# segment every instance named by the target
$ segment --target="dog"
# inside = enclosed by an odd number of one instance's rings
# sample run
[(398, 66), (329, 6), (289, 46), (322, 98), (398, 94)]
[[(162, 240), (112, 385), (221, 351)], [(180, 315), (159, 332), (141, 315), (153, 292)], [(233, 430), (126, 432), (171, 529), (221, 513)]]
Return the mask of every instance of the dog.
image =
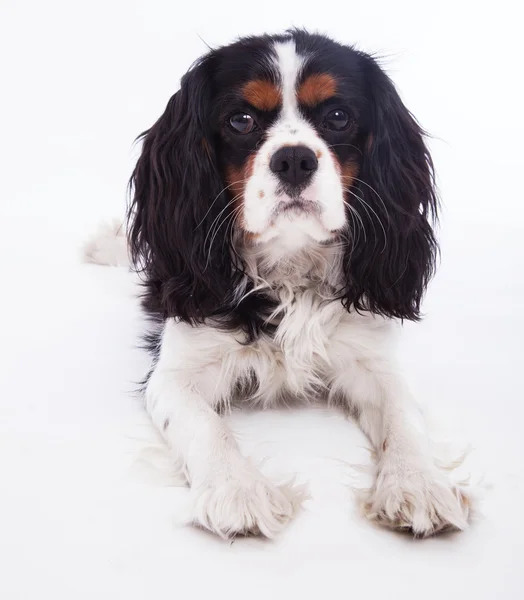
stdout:
[[(305, 497), (301, 486), (272, 484), (242, 453), (220, 414), (234, 405), (247, 404), (268, 408), (313, 398), (344, 408), (353, 415), (373, 446), (377, 459), (376, 478), (363, 505), (367, 517), (389, 527), (408, 530), (421, 537), (452, 529), (466, 529), (470, 515), (470, 497), (438, 470), (431, 456), (423, 419), (396, 364), (392, 344), (399, 322), (420, 320), (421, 301), (435, 267), (438, 246), (434, 230), (438, 207), (432, 161), (420, 126), (402, 102), (393, 84), (372, 56), (319, 35), (293, 29), (283, 34), (246, 38), (207, 53), (188, 70), (159, 120), (141, 136), (142, 150), (131, 179), (131, 196), (127, 224), (128, 255), (144, 282), (143, 308), (154, 322), (148, 340), (153, 365), (144, 386), (146, 408), (191, 487), (193, 523), (226, 538), (241, 534), (276, 535), (294, 515)], [(88, 246), (87, 257), (95, 262), (113, 262), (100, 238)]]

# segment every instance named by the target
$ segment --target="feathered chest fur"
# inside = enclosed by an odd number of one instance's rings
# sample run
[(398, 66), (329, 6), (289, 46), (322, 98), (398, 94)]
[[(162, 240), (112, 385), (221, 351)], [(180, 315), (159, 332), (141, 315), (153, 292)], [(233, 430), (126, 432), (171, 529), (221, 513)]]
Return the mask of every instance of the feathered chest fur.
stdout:
[(257, 289), (264, 289), (274, 300), (277, 305), (267, 321), (273, 326), (270, 333), (264, 333), (255, 341), (247, 345), (239, 344), (234, 347), (223, 369), (229, 373), (235, 372), (237, 376), (235, 383), (236, 395), (244, 402), (248, 396), (254, 402), (266, 404), (316, 396), (325, 389), (326, 370), (330, 362), (330, 341), (334, 332), (347, 313), (337, 295), (337, 289), (340, 279), (340, 259), (337, 245), (314, 247), (283, 258), (273, 244), (270, 253), (259, 248), (251, 254), (247, 251), (247, 263), (251, 268), (250, 276)]
[(174, 358), (189, 386), (197, 380), (200, 392), (216, 406), (228, 407), (233, 404), (249, 402), (263, 407), (298, 401), (308, 401), (332, 395), (334, 379), (351, 368), (352, 355), (374, 353), (374, 349), (383, 344), (383, 330), (391, 326), (391, 321), (367, 313), (347, 312), (338, 295), (341, 277), (339, 249), (337, 245), (325, 246), (317, 245), (293, 255), (287, 252), (285, 260), (275, 254), (276, 245), (272, 244), (269, 252), (255, 254), (245, 250), (246, 262), (250, 270), (246, 274), (246, 286), (239, 291), (239, 297), (252, 287), (272, 296), (276, 306), (267, 321), (272, 325), (253, 341), (248, 341), (244, 332), (226, 330), (209, 322), (204, 325), (193, 327), (184, 323), (167, 322), (162, 351)]

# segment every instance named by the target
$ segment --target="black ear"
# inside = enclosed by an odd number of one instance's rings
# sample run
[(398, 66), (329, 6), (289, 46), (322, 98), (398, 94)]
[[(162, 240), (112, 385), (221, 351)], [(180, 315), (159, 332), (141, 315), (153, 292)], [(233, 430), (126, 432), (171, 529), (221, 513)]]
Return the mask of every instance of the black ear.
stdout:
[(212, 70), (211, 58), (207, 57), (194, 66), (182, 79), (181, 88), (169, 101), (164, 113), (151, 129), (142, 134), (142, 152), (130, 181), (132, 200), (128, 213), (130, 250), (136, 267), (144, 273), (146, 283), (145, 308), (167, 317), (178, 317), (188, 322), (198, 322), (211, 315), (220, 307), (226, 307), (234, 285), (234, 271), (229, 250), (228, 220), (231, 215), (222, 179), (218, 169), (214, 148), (213, 133), (210, 129)]
[(438, 201), (436, 194), (432, 161), (423, 139), (423, 131), (402, 102), (391, 81), (374, 61), (366, 55), (364, 72), (367, 80), (370, 117), (362, 144), (363, 155), (360, 173), (348, 200), (360, 218), (354, 216), (353, 225), (345, 262), (347, 289), (345, 301), (359, 310), (369, 310), (375, 313), (402, 319), (417, 320), (420, 315), (420, 307), (424, 292), (433, 272), (438, 249), (432, 226), (437, 216)]

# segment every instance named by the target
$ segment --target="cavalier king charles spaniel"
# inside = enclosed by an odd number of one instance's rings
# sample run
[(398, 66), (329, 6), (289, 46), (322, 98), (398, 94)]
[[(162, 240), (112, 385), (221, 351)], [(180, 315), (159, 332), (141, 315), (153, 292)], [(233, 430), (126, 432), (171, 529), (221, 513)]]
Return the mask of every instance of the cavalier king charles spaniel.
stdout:
[[(272, 483), (241, 453), (221, 414), (232, 405), (245, 404), (266, 408), (315, 398), (346, 409), (354, 416), (376, 452), (376, 478), (363, 504), (366, 516), (382, 524), (424, 536), (444, 530), (467, 528), (471, 499), (435, 466), (422, 418), (398, 370), (390, 347), (399, 321), (420, 319), (420, 304), (434, 268), (438, 247), (432, 226), (438, 206), (431, 158), (419, 125), (402, 102), (391, 81), (371, 56), (322, 36), (295, 29), (282, 35), (249, 37), (210, 52), (193, 65), (156, 123), (141, 136), (142, 150), (131, 180), (132, 200), (128, 213), (127, 238), (130, 257), (146, 286), (142, 305), (155, 322), (147, 341), (154, 361), (144, 386), (146, 408), (191, 487), (193, 522), (224, 537), (255, 532), (271, 538), (291, 519), (304, 498), (302, 487)], [(95, 262), (109, 262), (98, 239), (87, 252)]]

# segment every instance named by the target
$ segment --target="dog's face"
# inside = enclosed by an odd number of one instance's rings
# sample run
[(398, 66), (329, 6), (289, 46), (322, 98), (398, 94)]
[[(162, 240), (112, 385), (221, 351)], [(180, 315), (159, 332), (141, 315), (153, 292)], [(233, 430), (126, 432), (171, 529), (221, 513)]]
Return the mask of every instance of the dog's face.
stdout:
[(344, 306), (395, 317), (418, 319), (421, 298), (433, 268), (436, 246), (430, 221), (437, 207), (431, 160), (420, 128), (402, 102), (390, 80), (370, 56), (321, 36), (295, 30), (284, 35), (246, 38), (205, 55), (182, 79), (181, 88), (170, 100), (163, 115), (144, 136), (143, 150), (132, 178), (134, 196), (130, 211), (130, 240), (133, 257), (147, 270), (150, 306), (168, 316), (175, 316), (193, 322), (217, 315), (232, 326), (252, 327), (248, 322), (265, 301), (256, 291), (240, 302), (238, 290), (248, 290), (244, 260), (249, 246), (276, 257), (292, 260), (295, 252), (330, 244), (340, 252), (339, 294)]
[[(220, 146), (221, 169), (238, 215), (236, 224), (247, 233), (252, 243), (266, 242), (278, 236), (284, 243), (294, 247), (306, 243), (309, 238), (324, 243), (334, 238), (346, 227), (346, 204), (350, 199), (352, 186), (360, 168), (361, 145), (366, 127), (365, 85), (358, 63), (358, 54), (348, 48), (332, 48), (327, 41), (324, 53), (321, 48), (303, 44), (299, 46), (293, 41), (265, 41), (265, 46), (255, 39), (243, 43), (242, 53), (229, 50), (219, 57), (215, 78), (216, 92), (213, 120)], [(261, 55), (259, 60), (252, 60), (253, 52)]]

